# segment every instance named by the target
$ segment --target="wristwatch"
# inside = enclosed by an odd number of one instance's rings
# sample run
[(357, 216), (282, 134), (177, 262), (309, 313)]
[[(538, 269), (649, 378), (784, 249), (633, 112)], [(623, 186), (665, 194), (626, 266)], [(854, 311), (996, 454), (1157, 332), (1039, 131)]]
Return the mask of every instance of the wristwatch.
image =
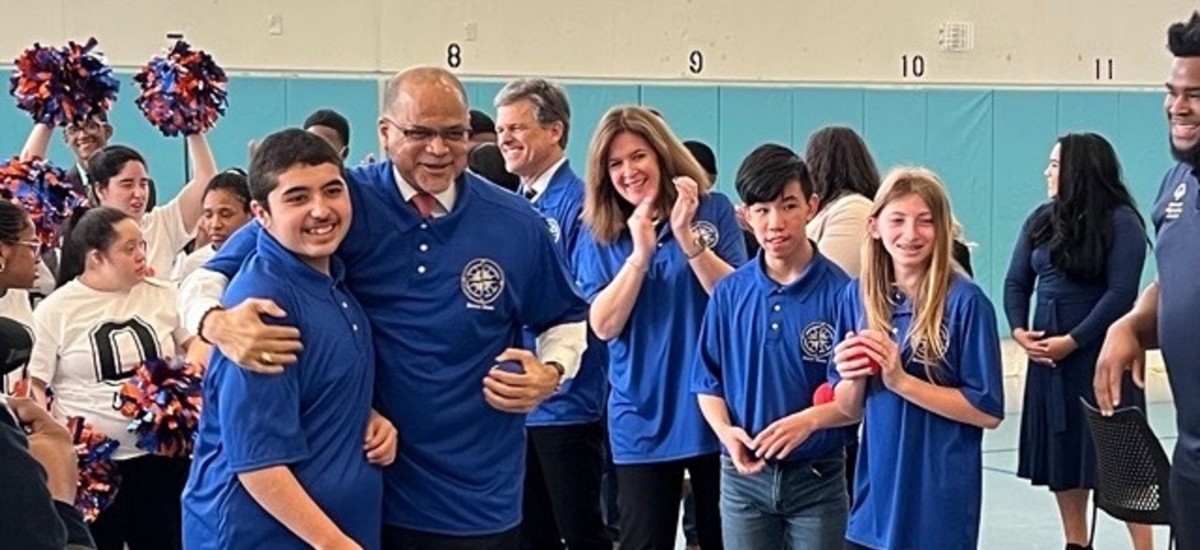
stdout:
[(557, 361), (550, 361), (545, 363), (545, 364), (554, 368), (558, 373), (558, 379), (555, 391), (556, 394), (560, 392), (565, 382), (565, 367)]

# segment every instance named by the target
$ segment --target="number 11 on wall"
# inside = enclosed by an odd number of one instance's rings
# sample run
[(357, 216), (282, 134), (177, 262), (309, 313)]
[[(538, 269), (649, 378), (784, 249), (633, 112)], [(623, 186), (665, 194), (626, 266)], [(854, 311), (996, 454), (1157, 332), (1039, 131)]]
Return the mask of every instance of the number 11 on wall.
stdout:
[(1095, 80), (1112, 80), (1114, 77), (1114, 58), (1109, 58), (1105, 59), (1099, 58), (1095, 58)]

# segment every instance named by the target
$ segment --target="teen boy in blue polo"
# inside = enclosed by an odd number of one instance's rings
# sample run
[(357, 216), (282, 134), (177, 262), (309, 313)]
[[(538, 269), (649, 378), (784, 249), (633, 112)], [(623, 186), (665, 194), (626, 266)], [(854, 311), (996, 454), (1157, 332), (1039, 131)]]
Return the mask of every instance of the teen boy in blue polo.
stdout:
[[(523, 199), (464, 171), (468, 155), (466, 94), (457, 78), (443, 69), (419, 67), (401, 72), (388, 83), (379, 124), (380, 137), (388, 152), (388, 161), (353, 168), (346, 171), (355, 217), (337, 255), (347, 266), (346, 284), (364, 307), (376, 340), (378, 410), (403, 431), (402, 448), (396, 463), (385, 471), (384, 547), (409, 550), (516, 549), (521, 512), (525, 442), (525, 414), (575, 375), (586, 340), (586, 303), (580, 298), (544, 221)], [(275, 366), (293, 362), (298, 346), (295, 327), (263, 326), (259, 314), (282, 316), (280, 324), (294, 325), (296, 316), (262, 300), (246, 300), (226, 310), (193, 317), (204, 301), (189, 302), (191, 322), (199, 318), (203, 333), (244, 366)], [(251, 224), (227, 243), (207, 267), (229, 272), (241, 263), (241, 240), (259, 229)], [(539, 333), (537, 355), (518, 348), (525, 327)], [(516, 374), (495, 366), (503, 361), (520, 361)], [(180, 302), (209, 294), (183, 291)], [(203, 268), (192, 277), (215, 275)], [(218, 289), (225, 280), (215, 273)]]
[[(371, 410), (374, 376), (374, 350), (367, 315), (343, 285), (344, 267), (333, 254), (347, 234), (351, 221), (350, 200), (337, 154), (318, 137), (294, 128), (274, 134), (262, 142), (252, 162), (249, 178), (253, 212), (265, 231), (258, 233), (255, 247), (231, 282), (223, 299), (232, 304), (251, 296), (271, 299), (291, 313), (290, 319), (301, 331), (305, 348), (296, 365), (279, 375), (256, 374), (241, 368), (217, 351), (206, 374), (204, 407), (193, 467), (184, 493), (185, 546), (192, 549), (380, 548), (383, 481), (381, 468), (369, 462), (362, 435), (370, 422), (381, 421)], [(394, 429), (389, 454), (380, 462), (389, 464), (395, 455)]]
[(762, 250), (759, 256), (719, 282), (706, 310), (692, 382), (703, 415), (723, 444), (721, 507), (723, 536), (726, 548), (840, 548), (845, 530), (847, 509), (844, 446), (852, 435), (850, 428), (831, 428), (852, 423), (834, 404), (814, 405), (811, 396), (824, 381), (834, 341), (832, 325), (836, 299), (849, 280), (848, 275), (818, 252), (805, 233), (805, 225), (818, 209), (805, 164), (791, 151), (779, 145), (762, 145), (746, 157), (736, 177), (736, 190), (748, 210), (747, 219)]

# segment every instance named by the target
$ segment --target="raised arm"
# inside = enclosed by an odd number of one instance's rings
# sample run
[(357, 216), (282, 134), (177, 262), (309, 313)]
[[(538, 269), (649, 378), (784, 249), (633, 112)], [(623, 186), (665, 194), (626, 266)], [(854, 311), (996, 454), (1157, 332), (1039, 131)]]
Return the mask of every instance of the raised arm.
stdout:
[(175, 199), (179, 201), (181, 215), (184, 226), (190, 229), (195, 227), (202, 214), (202, 204), (204, 191), (208, 183), (217, 174), (216, 161), (204, 133), (188, 135), (186, 139), (192, 164), (193, 178), (186, 183)]
[(28, 161), (34, 158), (39, 158), (43, 159), (47, 158), (49, 143), (53, 134), (53, 128), (45, 123), (39, 122), (34, 124), (26, 141), (20, 153), (20, 159), (23, 161)]

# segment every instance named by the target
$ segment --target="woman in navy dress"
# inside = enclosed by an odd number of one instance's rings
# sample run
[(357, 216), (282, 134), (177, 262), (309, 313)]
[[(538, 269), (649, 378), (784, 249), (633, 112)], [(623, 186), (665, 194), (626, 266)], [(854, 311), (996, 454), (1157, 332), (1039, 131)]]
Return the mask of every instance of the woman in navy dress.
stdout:
[[(1064, 528), (1067, 550), (1088, 548), (1087, 513), (1089, 494), (1095, 483), (1095, 451), (1086, 425), (1080, 398), (1095, 406), (1092, 384), (1096, 361), (1108, 327), (1133, 307), (1147, 248), (1144, 223), (1121, 176), (1120, 166), (1111, 144), (1095, 133), (1063, 135), (1053, 147), (1046, 172), (1050, 201), (1036, 209), (1026, 221), (1014, 249), (1005, 283), (1004, 306), (1014, 339), (1029, 356), (1020, 437), (1018, 476), (1054, 492)], [(1150, 526), (1129, 524), (1135, 549), (1151, 548)], [(1144, 393), (1127, 379), (1120, 403), (1144, 407)], [(1032, 324), (1028, 318), (1032, 296), (1036, 304)]]

